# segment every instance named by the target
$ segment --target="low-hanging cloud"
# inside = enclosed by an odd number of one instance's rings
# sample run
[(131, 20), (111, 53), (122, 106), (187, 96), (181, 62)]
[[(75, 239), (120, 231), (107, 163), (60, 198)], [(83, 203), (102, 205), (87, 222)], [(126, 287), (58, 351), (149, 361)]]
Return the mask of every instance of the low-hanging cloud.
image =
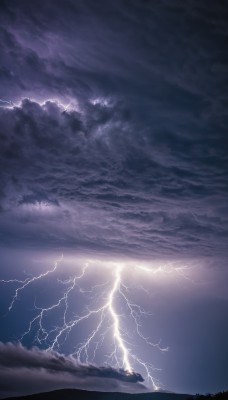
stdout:
[(5, 397), (9, 395), (15, 395), (33, 393), (40, 391), (52, 390), (60, 388), (80, 388), (103, 391), (108, 390), (136, 392), (145, 390), (144, 386), (139, 382), (143, 382), (142, 375), (135, 373), (129, 374), (123, 370), (119, 370), (109, 367), (98, 367), (94, 365), (82, 364), (71, 356), (62, 355), (56, 352), (46, 352), (35, 347), (30, 349), (25, 348), (21, 344), (7, 343), (0, 342), (0, 396)]

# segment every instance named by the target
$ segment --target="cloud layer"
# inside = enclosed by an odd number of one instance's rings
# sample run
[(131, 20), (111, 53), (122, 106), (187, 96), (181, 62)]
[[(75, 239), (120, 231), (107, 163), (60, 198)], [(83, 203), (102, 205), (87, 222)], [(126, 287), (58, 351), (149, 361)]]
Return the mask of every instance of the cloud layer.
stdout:
[[(66, 111), (58, 104), (48, 101), (42, 105), (25, 98), (19, 107), (0, 109), (1, 129), (0, 137), (1, 145), (1, 180), (2, 184), (1, 203), (2, 243), (26, 244), (41, 247), (48, 241), (51, 246), (89, 248), (129, 254), (134, 251), (146, 256), (152, 253), (169, 254), (180, 253), (190, 255), (194, 252), (205, 255), (226, 252), (227, 226), (224, 222), (227, 218), (226, 195), (226, 178), (224, 142), (220, 134), (214, 137), (208, 133), (207, 141), (211, 140), (213, 147), (204, 146), (204, 133), (200, 131), (197, 137), (185, 137), (177, 132), (165, 132), (159, 133), (143, 123), (122, 104), (87, 103), (77, 111)], [(13, 215), (13, 220), (9, 221), (9, 215)]]
[(104, 391), (106, 390), (135, 392), (145, 390), (144, 386), (138, 383), (143, 381), (141, 375), (134, 373), (130, 375), (122, 370), (116, 370), (110, 367), (99, 367), (92, 365), (80, 364), (75, 358), (62, 355), (55, 352), (45, 352), (37, 348), (27, 349), (20, 344), (6, 343), (0, 343), (0, 396), (3, 397), (15, 395), (20, 395), (62, 388), (80, 388)]
[[(104, 251), (113, 253), (145, 256), (158, 255), (169, 256), (180, 253), (188, 256), (222, 254), (226, 253), (227, 231), (227, 112), (226, 69), (227, 9), (222, 2), (187, 0), (183, 6), (179, 1), (142, 2), (110, 1), (57, 1), (22, 1), (19, 6), (10, 0), (1, 2), (1, 67), (0, 76), (1, 212), (1, 244), (40, 247), (44, 246)], [(37, 212), (41, 203), (46, 206), (46, 214)]]

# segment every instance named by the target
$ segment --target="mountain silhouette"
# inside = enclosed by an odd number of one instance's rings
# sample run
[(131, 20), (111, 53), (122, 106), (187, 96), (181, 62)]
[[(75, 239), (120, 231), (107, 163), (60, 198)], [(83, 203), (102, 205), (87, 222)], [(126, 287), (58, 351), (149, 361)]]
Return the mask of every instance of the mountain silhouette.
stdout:
[(132, 394), (116, 392), (103, 392), (89, 391), (74, 389), (63, 389), (50, 392), (39, 393), (31, 395), (16, 397), (11, 397), (7, 399), (14, 400), (182, 400), (193, 399), (193, 395), (184, 394), (180, 394), (160, 392), (143, 393), (137, 394)]

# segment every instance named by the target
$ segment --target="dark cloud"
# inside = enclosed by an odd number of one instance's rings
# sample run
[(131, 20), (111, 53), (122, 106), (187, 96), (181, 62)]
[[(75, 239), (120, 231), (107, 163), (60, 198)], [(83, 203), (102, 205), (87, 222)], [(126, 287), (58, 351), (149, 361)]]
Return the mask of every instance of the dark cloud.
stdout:
[[(170, 126), (163, 131), (158, 127), (149, 125), (149, 120), (142, 121), (124, 102), (101, 99), (79, 103), (76, 110), (66, 110), (56, 102), (48, 101), (42, 104), (26, 99), (17, 107), (0, 109), (1, 174), (2, 190), (1, 202), (2, 242), (27, 243), (34, 246), (43, 246), (48, 236), (50, 246), (57, 246), (102, 249), (122, 253), (134, 252), (147, 256), (152, 253), (172, 254), (177, 253), (205, 255), (226, 252), (227, 226), (224, 222), (227, 218), (226, 152), (223, 131), (218, 131), (215, 136), (209, 129), (206, 133), (198, 126), (198, 136), (182, 134)], [(9, 222), (8, 215), (14, 215), (13, 222)]]
[(55, 352), (45, 352), (37, 348), (27, 349), (20, 344), (6, 343), (0, 343), (0, 368), (1, 372), (0, 385), (0, 396), (32, 393), (59, 388), (73, 387), (78, 388), (97, 389), (102, 391), (112, 388), (116, 391), (141, 391), (145, 390), (144, 386), (138, 383), (143, 381), (142, 375), (135, 373), (129, 374), (122, 370), (116, 370), (110, 367), (98, 367), (94, 365), (88, 365), (79, 363), (75, 358), (62, 355)]
[[(227, 229), (227, 109), (227, 55), (226, 46), (228, 31), (226, 2), (188, 0), (183, 5), (179, 0), (155, 2), (100, 1), (21, 1), (20, 6), (11, 0), (1, 2), (0, 18), (1, 22), (0, 116), (1, 180), (1, 242), (8, 245), (26, 244), (37, 247), (44, 245), (104, 250), (116, 253), (149, 255), (193, 254), (208, 255), (226, 253)], [(47, 205), (45, 217), (36, 211)]]
[(205, 114), (219, 110), (225, 114), (224, 81), (227, 61), (225, 47), (227, 36), (227, 11), (226, 2), (203, 1), (199, 4), (193, 0), (188, 0), (183, 6), (180, 1), (169, 2), (163, 1), (155, 3), (134, 1), (130, 3), (123, 0), (114, 2), (100, 0), (95, 4), (91, 0), (83, 1), (60, 1), (56, 3), (52, 1), (35, 1), (31, 3), (24, 0), (18, 7), (14, 1), (3, 1), (1, 5), (2, 47), (2, 92), (0, 96), (21, 99), (21, 94), (38, 98), (54, 96), (70, 96), (84, 98), (97, 93), (109, 94), (114, 93), (129, 98), (138, 105), (149, 101), (161, 105), (166, 112), (178, 109), (186, 110), (190, 107), (197, 113), (200, 107)]

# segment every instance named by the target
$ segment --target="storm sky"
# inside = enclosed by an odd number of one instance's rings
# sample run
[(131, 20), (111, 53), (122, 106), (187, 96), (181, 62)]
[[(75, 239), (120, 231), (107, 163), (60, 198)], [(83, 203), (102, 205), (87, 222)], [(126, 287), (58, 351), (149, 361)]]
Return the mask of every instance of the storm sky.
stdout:
[[(95, 264), (116, 260), (129, 263), (128, 274), (137, 302), (142, 296), (136, 290), (142, 284), (150, 296), (144, 299), (144, 308), (154, 314), (145, 322), (145, 330), (155, 341), (159, 340), (170, 349), (164, 354), (152, 354), (151, 364), (160, 369), (159, 377), (164, 389), (180, 392), (213, 392), (227, 389), (228, 374), (227, 365), (228, 348), (225, 334), (228, 328), (227, 262), (228, 250), (228, 195), (227, 84), (228, 1), (224, 0), (128, 0), (26, 0), (2, 0), (0, 6), (0, 215), (1, 279), (22, 279), (43, 272), (63, 253), (62, 267), (72, 277), (74, 268), (79, 271), (81, 259), (96, 260)], [(19, 305), (10, 313), (6, 313), (16, 287), (1, 283), (1, 351), (32, 352), (34, 358), (42, 353), (44, 347), (27, 350), (36, 344), (33, 335), (26, 338), (25, 347), (15, 343), (27, 327), (35, 294), (26, 291), (20, 294)], [(133, 269), (134, 262), (145, 262), (149, 265), (163, 265), (186, 266), (186, 272), (171, 279), (147, 281), (142, 273), (142, 282)], [(13, 362), (0, 367), (4, 372), (4, 382), (18, 379), (18, 371)], [(106, 389), (113, 389), (113, 381), (124, 390), (122, 376), (118, 371), (110, 378), (108, 369)], [(97, 284), (105, 282), (107, 273), (98, 268), (100, 275), (89, 279)], [(47, 372), (43, 388), (56, 388)], [(88, 388), (98, 388), (93, 378), (88, 371)], [(56, 295), (59, 284), (56, 277), (51, 291)], [(29, 392), (25, 383), (18, 388), (18, 393)], [(7, 384), (1, 392), (11, 394)], [(64, 351), (69, 358), (70, 346)]]

